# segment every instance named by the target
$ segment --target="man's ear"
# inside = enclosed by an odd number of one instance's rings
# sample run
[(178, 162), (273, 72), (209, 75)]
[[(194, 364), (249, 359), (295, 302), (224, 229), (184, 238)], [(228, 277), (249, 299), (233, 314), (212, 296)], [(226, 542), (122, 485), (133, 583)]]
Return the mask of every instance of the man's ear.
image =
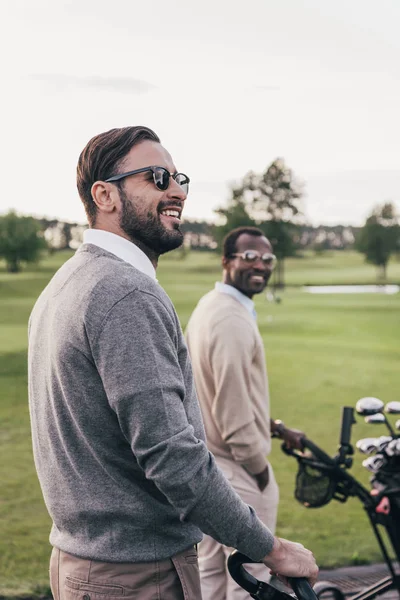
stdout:
[(229, 262), (229, 258), (228, 258), (224, 256), (225, 257), (222, 257), (221, 263), (223, 268), (226, 269), (228, 266)]
[(97, 181), (92, 185), (91, 192), (93, 200), (100, 212), (111, 213), (116, 209), (116, 204), (119, 199), (119, 196), (114, 186), (105, 182), (101, 181)]

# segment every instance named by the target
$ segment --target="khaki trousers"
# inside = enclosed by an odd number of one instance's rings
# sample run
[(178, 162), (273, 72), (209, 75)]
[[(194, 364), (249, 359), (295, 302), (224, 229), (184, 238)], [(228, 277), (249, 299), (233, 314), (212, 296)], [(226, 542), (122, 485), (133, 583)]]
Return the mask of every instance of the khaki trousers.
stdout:
[[(250, 600), (250, 595), (233, 581), (227, 570), (226, 560), (233, 549), (222, 545), (209, 536), (204, 536), (203, 540), (199, 545), (199, 564), (202, 594), (203, 600)], [(279, 499), (279, 491), (272, 468), (269, 464), (270, 478), (269, 484), (263, 492), (259, 490), (256, 481), (244, 468), (230, 460), (219, 457), (215, 457), (218, 465), (244, 502), (252, 506), (260, 519), (273, 533), (275, 532)], [(260, 580), (269, 581), (270, 577), (268, 568), (261, 564), (245, 566), (247, 570)]]
[(78, 558), (61, 551), (53, 547), (50, 563), (50, 578), (51, 588), (54, 600), (197, 600), (201, 600), (201, 594), (197, 555), (197, 550), (193, 547), (166, 560), (148, 563), (108, 563)]

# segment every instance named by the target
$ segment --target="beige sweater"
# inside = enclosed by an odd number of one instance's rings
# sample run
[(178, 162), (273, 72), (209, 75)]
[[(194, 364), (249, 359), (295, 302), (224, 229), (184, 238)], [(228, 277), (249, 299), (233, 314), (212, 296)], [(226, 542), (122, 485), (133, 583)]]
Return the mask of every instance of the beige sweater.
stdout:
[(192, 362), (195, 382), (206, 431), (208, 447), (214, 455), (232, 459), (241, 464), (252, 474), (260, 473), (268, 464), (266, 458), (270, 451), (270, 424), (268, 383), (265, 358), (262, 340), (255, 321), (244, 306), (235, 298), (227, 294), (214, 290), (201, 299), (190, 318), (186, 332), (186, 338)]

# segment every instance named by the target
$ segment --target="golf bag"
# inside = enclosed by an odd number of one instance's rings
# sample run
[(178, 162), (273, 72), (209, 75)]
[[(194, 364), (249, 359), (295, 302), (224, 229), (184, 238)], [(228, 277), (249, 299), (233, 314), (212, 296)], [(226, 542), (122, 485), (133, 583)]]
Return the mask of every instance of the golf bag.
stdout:
[[(319, 508), (334, 500), (343, 503), (350, 497), (357, 497), (361, 502), (367, 514), (390, 575), (373, 585), (353, 596), (351, 600), (369, 600), (391, 589), (400, 590), (400, 575), (396, 573), (393, 560), (380, 532), (380, 527), (386, 531), (390, 544), (399, 563), (400, 561), (400, 441), (384, 414), (380, 413), (384, 418), (378, 421), (386, 423), (392, 435), (375, 439), (369, 438), (357, 441), (357, 449), (366, 454), (377, 453), (363, 461), (363, 465), (373, 474), (370, 480), (371, 490), (367, 489), (347, 471), (352, 465), (353, 448), (350, 443), (351, 427), (355, 421), (352, 407), (343, 407), (341, 436), (338, 455), (332, 458), (309, 439), (303, 439), (303, 451), (289, 449), (283, 444), (282, 449), (285, 453), (296, 458), (298, 465), (295, 486), (295, 498), (306, 508)], [(318, 582), (314, 589), (319, 597), (329, 589), (331, 593), (333, 585)], [(366, 416), (374, 413), (366, 412), (362, 400), (377, 400), (365, 397), (357, 403), (357, 413)], [(343, 592), (337, 587), (335, 598), (344, 598)]]

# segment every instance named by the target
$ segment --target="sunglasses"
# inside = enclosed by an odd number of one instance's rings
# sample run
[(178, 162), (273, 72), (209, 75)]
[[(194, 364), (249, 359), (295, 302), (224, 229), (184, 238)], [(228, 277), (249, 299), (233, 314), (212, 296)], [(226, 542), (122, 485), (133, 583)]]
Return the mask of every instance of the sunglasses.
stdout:
[(260, 254), (259, 252), (252, 250), (247, 250), (242, 253), (231, 254), (232, 257), (238, 257), (247, 263), (254, 263), (260, 258), (263, 264), (268, 266), (272, 269), (274, 268), (277, 260), (275, 254), (268, 253)]
[(149, 166), (143, 168), (115, 175), (105, 180), (105, 182), (115, 182), (132, 175), (152, 171), (154, 183), (158, 190), (164, 191), (168, 189), (170, 182), (170, 177), (181, 187), (185, 194), (188, 194), (190, 180), (188, 176), (182, 173), (171, 174), (168, 170), (163, 167), (157, 166)]

